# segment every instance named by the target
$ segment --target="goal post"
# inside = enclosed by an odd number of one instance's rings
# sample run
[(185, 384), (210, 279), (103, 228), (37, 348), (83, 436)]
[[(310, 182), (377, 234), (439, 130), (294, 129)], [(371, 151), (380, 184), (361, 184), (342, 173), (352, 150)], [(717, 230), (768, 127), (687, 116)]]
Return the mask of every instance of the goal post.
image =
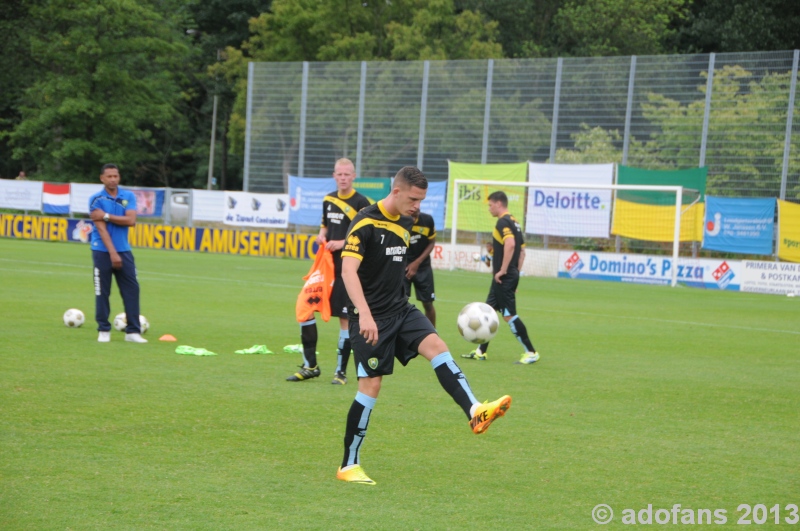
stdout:
[[(696, 234), (694, 227), (702, 227), (702, 212), (694, 208), (701, 197), (698, 191), (679, 186), (667, 185), (636, 185), (522, 182), (456, 179), (452, 181), (452, 190), (448, 191), (448, 204), (451, 208), (449, 229), (452, 249), (458, 244), (459, 232), (472, 234), (481, 244), (482, 233), (491, 232), (495, 222), (488, 219), (487, 202), (488, 195), (496, 190), (504, 190), (509, 197), (509, 211), (521, 222), (528, 241), (530, 235), (541, 235), (546, 248), (548, 240), (559, 239), (552, 227), (531, 226), (531, 223), (544, 221), (544, 225), (553, 225), (540, 215), (553, 215), (558, 222), (561, 233), (582, 241), (592, 237), (609, 240), (613, 238), (611, 221), (618, 207), (633, 205), (637, 216), (650, 216), (634, 222), (654, 228), (657, 235), (644, 240), (671, 245), (672, 266), (669, 284), (674, 287), (678, 283), (678, 261), (683, 230), (684, 241), (698, 241), (686, 234)], [(682, 228), (682, 217), (691, 211), (692, 218)], [(451, 252), (448, 268), (455, 269), (455, 260)], [(617, 199), (620, 193), (625, 197), (633, 197), (633, 202)], [(658, 198), (650, 205), (643, 203), (649, 199)], [(635, 236), (622, 236), (638, 242)], [(592, 215), (601, 217), (592, 222)], [(465, 217), (465, 210), (469, 211), (470, 218)], [(514, 199), (512, 207), (511, 193), (512, 189)], [(484, 214), (476, 214), (481, 208)], [(607, 220), (603, 226), (602, 216)], [(688, 201), (683, 200), (688, 193)]]

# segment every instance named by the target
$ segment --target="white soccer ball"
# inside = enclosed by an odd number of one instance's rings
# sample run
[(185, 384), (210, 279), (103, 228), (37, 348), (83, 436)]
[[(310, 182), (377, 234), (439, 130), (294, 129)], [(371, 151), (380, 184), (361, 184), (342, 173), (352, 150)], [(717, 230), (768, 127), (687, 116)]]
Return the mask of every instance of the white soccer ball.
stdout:
[[(120, 313), (115, 316), (113, 323), (114, 328), (119, 331), (125, 332), (127, 325), (127, 318), (125, 313)], [(140, 314), (139, 318), (140, 322), (140, 329), (142, 334), (146, 333), (150, 326), (149, 322), (146, 317)]]
[(125, 331), (127, 324), (126, 313), (121, 313), (116, 315), (113, 321), (113, 326), (115, 330), (123, 332)]
[(495, 310), (485, 303), (478, 302), (474, 302), (466, 305), (460, 312), (457, 319), (457, 324), (460, 334), (468, 341), (472, 343), (479, 344), (485, 343), (491, 340), (495, 335), (499, 326), (499, 319)]
[(63, 321), (66, 326), (72, 328), (77, 328), (81, 326), (85, 321), (85, 316), (81, 310), (72, 308), (66, 311), (63, 316)]

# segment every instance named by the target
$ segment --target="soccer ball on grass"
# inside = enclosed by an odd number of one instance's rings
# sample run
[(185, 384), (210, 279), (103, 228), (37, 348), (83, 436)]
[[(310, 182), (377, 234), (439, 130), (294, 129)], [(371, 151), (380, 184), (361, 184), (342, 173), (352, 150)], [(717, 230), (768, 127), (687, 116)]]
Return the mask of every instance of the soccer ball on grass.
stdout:
[(482, 344), (491, 340), (495, 335), (499, 326), (499, 319), (495, 310), (485, 303), (478, 302), (474, 302), (466, 305), (460, 312), (457, 319), (457, 324), (459, 332), (467, 341), (477, 344)]
[(73, 308), (66, 311), (63, 316), (63, 321), (66, 326), (72, 328), (77, 328), (81, 326), (85, 321), (85, 317), (82, 311), (78, 309)]
[[(125, 332), (127, 325), (127, 319), (125, 313), (120, 313), (115, 316), (113, 323), (113, 327), (118, 331)], [(142, 315), (140, 315), (140, 328), (142, 334), (146, 333), (149, 328), (149, 321)]]

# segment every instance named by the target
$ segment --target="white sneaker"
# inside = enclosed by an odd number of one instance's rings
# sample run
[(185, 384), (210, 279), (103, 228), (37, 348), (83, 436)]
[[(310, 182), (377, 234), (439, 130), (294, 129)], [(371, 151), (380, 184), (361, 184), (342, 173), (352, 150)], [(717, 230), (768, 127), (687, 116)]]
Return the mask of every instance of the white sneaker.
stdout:
[(98, 342), (110, 342), (111, 336), (110, 331), (99, 331), (98, 338)]
[(125, 337), (125, 341), (139, 343), (146, 343), (149, 341), (145, 339), (138, 333), (126, 333)]

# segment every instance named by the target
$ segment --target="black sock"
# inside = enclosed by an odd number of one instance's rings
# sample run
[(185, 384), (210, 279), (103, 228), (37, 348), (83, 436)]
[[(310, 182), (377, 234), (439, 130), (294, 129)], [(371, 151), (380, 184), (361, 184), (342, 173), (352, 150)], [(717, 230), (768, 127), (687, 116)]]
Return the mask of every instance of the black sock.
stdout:
[(480, 352), (484, 354), (486, 353), (488, 349), (489, 344), (488, 342), (483, 344), (482, 344), (479, 346)]
[(521, 319), (517, 315), (508, 322), (511, 330), (520, 342), (525, 347), (527, 352), (536, 352), (528, 335), (527, 329)]
[(359, 453), (368, 426), (371, 413), (377, 400), (360, 392), (358, 392), (354, 400), (348, 413), (344, 441), (344, 455), (341, 468), (361, 463)]
[(469, 420), (471, 417), (470, 411), (473, 404), (478, 403), (478, 401), (474, 396), (465, 376), (453, 359), (449, 352), (445, 352), (435, 357), (431, 360), (431, 364), (441, 385), (455, 401), (464, 411)]
[(347, 367), (349, 362), (351, 351), (351, 343), (349, 338), (344, 341), (343, 346), (341, 350), (341, 372), (346, 373), (347, 371)]
[(316, 350), (318, 337), (318, 333), (315, 320), (314, 320), (301, 324), (301, 341), (303, 346), (304, 356), (304, 361), (305, 365), (311, 368), (317, 367)]

